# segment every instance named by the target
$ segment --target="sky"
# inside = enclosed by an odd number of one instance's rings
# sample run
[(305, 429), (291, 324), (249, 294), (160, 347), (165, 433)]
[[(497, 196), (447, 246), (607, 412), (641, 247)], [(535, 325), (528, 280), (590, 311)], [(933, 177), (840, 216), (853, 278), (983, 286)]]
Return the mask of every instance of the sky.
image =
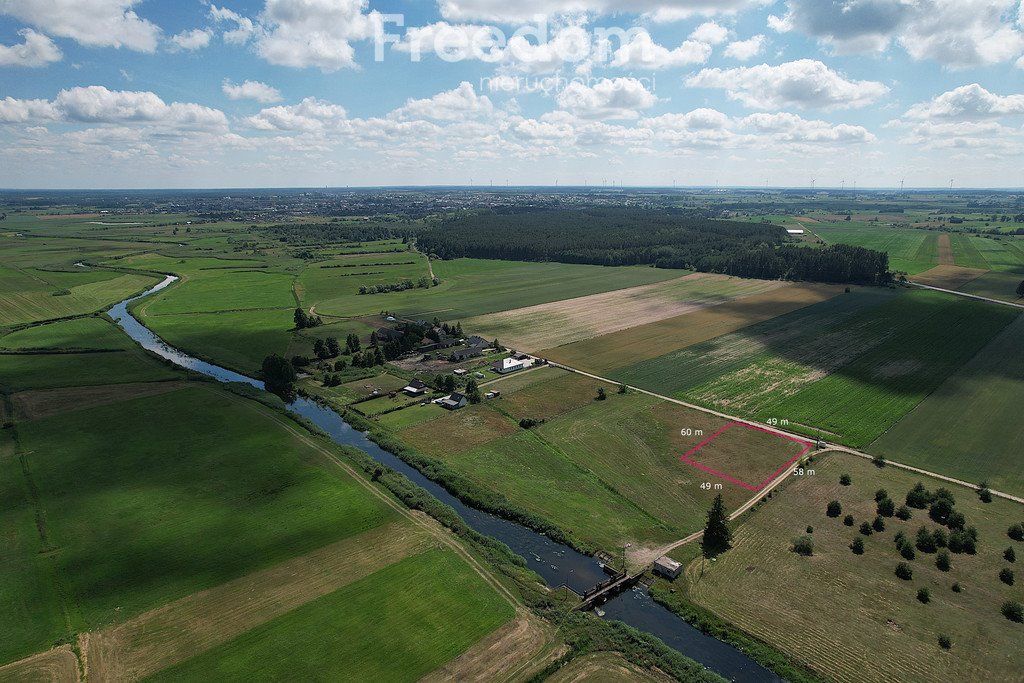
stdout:
[(551, 185), (844, 187), (1024, 187), (1024, 2), (1018, 0), (249, 0), (0, 0), (0, 188), (59, 188), (345, 187), (395, 185)]

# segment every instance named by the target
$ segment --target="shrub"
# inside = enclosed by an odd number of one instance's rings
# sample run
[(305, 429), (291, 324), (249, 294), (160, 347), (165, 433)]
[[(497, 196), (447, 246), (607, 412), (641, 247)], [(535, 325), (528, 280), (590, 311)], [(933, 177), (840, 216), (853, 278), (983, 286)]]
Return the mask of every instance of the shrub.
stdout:
[(810, 526), (810, 525), (806, 527), (806, 533), (811, 534), (813, 534), (814, 528), (813, 530), (813, 526)]
[(877, 503), (877, 514), (884, 517), (893, 517), (895, 513), (895, 503), (889, 498), (885, 498)]
[(860, 529), (860, 533), (866, 536), (870, 536), (873, 532), (871, 525), (866, 521), (861, 524)]
[(963, 513), (954, 510), (948, 517), (945, 524), (951, 529), (963, 529), (966, 523), (966, 519)]
[(886, 464), (886, 460), (883, 456), (877, 455), (872, 460), (872, 464), (879, 468), (883, 468)]
[(916, 558), (916, 553), (914, 547), (908, 542), (904, 541), (898, 548), (900, 554), (904, 559), (912, 561)]
[(906, 499), (906, 503), (909, 507), (919, 509), (926, 509), (931, 501), (932, 497), (922, 483), (918, 482), (907, 494)]
[(1012, 524), (1008, 529), (1008, 535), (1012, 540), (1019, 541), (1024, 541), (1024, 525), (1020, 524)]
[(908, 581), (912, 579), (913, 573), (912, 569), (906, 562), (901, 562), (896, 566), (895, 575), (900, 579)]
[(928, 588), (922, 588), (918, 589), (917, 598), (921, 603), (926, 604), (930, 602), (930, 592)]
[(950, 556), (947, 551), (940, 551), (936, 558), (936, 567), (941, 571), (946, 572), (950, 570), (951, 566)]
[(882, 516), (879, 515), (873, 520), (872, 525), (873, 530), (877, 532), (881, 532), (885, 530), (885, 522)]
[(979, 497), (982, 502), (987, 504), (992, 502), (993, 498), (991, 491), (986, 487), (982, 487), (979, 492)]
[(853, 553), (857, 555), (862, 555), (864, 552), (864, 543), (861, 537), (857, 536), (852, 542), (849, 546)]
[(976, 554), (976, 540), (966, 531), (957, 529), (951, 532), (949, 536), (948, 547), (951, 552), (958, 554)]
[(885, 489), (878, 489), (875, 494), (874, 499), (876, 503), (888, 498), (890, 497)]
[(941, 634), (938, 637), (938, 643), (940, 647), (944, 650), (949, 650), (952, 646), (952, 641), (947, 635)]
[(849, 515), (846, 515), (843, 521), (844, 525), (849, 526), (853, 526), (855, 521), (853, 516), (848, 514)]
[(918, 550), (927, 553), (934, 553), (937, 549), (933, 536), (926, 527), (922, 526), (917, 532), (915, 545)]
[(963, 589), (960, 583), (959, 582), (955, 582), (952, 586), (952, 591), (956, 593), (961, 593)]
[(830, 517), (835, 518), (839, 516), (842, 512), (842, 507), (838, 500), (833, 500), (828, 503), (826, 513)]
[(814, 549), (813, 539), (810, 536), (804, 535), (793, 540), (793, 551), (802, 556), (812, 556)]
[(903, 521), (909, 520), (912, 516), (912, 512), (906, 505), (902, 505), (897, 509), (895, 513), (895, 517)]
[(839, 482), (842, 486), (850, 486), (852, 482), (850, 475), (845, 473), (840, 475)]
[(999, 574), (999, 579), (1004, 583), (1011, 586), (1014, 585), (1014, 573), (1011, 569), (1007, 568), (1003, 568)]
[(932, 534), (934, 542), (937, 548), (943, 548), (947, 547), (948, 543), (948, 538), (946, 533), (943, 529), (939, 528), (934, 530)]
[(1024, 622), (1024, 607), (1017, 601), (1010, 600), (1003, 603), (1001, 607), (1001, 613), (1008, 619), (1015, 622), (1020, 623)]
[(1015, 551), (1013, 547), (1008, 547), (1004, 552), (1003, 556), (1006, 561), (1011, 563), (1015, 563)]

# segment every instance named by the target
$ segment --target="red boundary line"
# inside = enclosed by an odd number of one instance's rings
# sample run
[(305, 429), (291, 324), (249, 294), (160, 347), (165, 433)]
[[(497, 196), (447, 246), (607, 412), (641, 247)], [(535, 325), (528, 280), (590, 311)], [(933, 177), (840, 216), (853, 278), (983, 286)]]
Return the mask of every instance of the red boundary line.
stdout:
[[(738, 421), (730, 421), (723, 427), (685, 454), (679, 459), (702, 470), (752, 491), (757, 492), (762, 489), (786, 469), (813, 448), (811, 443), (791, 436)], [(694, 455), (733, 426), (739, 426), (773, 435), (805, 446), (798, 454), (787, 462), (758, 486), (754, 486), (703, 465), (690, 458)]]

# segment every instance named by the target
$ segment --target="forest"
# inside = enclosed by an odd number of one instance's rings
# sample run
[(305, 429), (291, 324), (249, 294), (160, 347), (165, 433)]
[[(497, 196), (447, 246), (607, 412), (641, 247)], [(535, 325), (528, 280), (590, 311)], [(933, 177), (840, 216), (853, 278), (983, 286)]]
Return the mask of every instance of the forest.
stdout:
[(844, 283), (885, 284), (891, 280), (887, 254), (849, 245), (832, 245), (817, 249), (791, 244), (785, 230), (775, 225), (743, 223), (698, 218), (675, 211), (622, 208), (571, 210), (492, 211), (449, 219), (417, 234), (417, 245), (421, 251), (443, 259), (466, 257), (527, 261), (548, 261), (615, 266), (626, 265), (649, 265), (661, 268), (687, 269), (746, 277)]

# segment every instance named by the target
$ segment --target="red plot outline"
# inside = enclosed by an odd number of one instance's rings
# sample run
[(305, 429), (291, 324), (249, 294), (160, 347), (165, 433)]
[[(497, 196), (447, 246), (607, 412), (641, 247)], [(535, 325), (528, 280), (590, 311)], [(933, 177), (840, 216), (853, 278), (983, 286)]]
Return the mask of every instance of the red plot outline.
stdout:
[[(709, 473), (755, 492), (759, 491), (812, 448), (812, 443), (784, 434), (741, 422), (731, 421), (687, 453), (680, 457), (681, 460)], [(774, 473), (757, 486), (749, 484), (712, 469), (691, 459), (696, 453), (734, 426), (743, 427), (776, 436), (805, 446), (798, 454), (783, 465)]]

